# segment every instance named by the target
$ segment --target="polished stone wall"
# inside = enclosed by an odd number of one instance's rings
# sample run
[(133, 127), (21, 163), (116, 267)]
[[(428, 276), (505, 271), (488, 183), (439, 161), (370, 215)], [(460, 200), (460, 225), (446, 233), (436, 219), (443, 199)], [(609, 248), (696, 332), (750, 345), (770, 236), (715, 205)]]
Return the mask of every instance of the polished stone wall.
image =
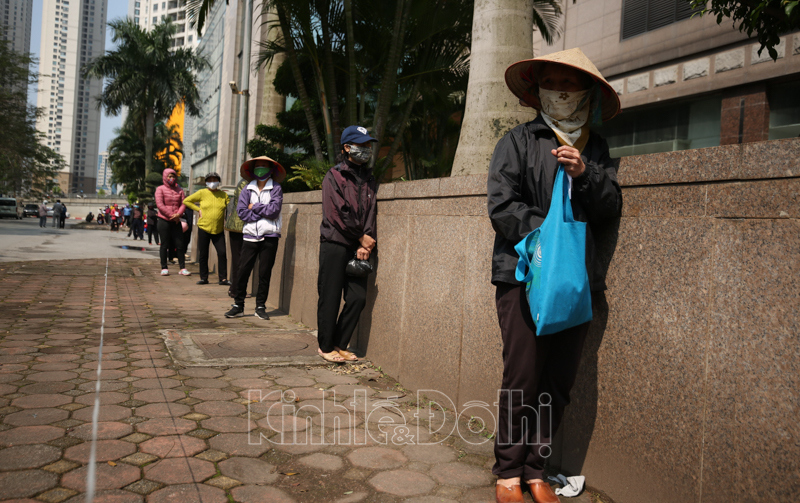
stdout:
[[(601, 252), (608, 267), (608, 291), (594, 299), (595, 316), (573, 395), (551, 460), (565, 472), (586, 474), (588, 483), (606, 492), (617, 502), (740, 501), (792, 501), (800, 491), (800, 397), (800, 222), (800, 140), (792, 139), (623, 158), (618, 171), (625, 201), (621, 220), (599, 231)], [(434, 389), (449, 395), (460, 409), (475, 400), (493, 404), (502, 373), (501, 346), (490, 276), (493, 231), (486, 215), (485, 174), (382, 185), (379, 191), (377, 271), (371, 278), (369, 301), (352, 344), (410, 389)], [(306, 325), (316, 327), (316, 281), (321, 213), (319, 191), (285, 196), (281, 247), (272, 277), (269, 300)]]

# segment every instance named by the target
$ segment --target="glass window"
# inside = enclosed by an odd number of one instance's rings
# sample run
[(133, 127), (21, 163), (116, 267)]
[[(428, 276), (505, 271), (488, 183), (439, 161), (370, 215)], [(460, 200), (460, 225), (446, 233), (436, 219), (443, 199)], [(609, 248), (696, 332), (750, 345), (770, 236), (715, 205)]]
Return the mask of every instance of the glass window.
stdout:
[(718, 146), (720, 138), (721, 97), (708, 97), (652, 107), (642, 107), (625, 111), (596, 130), (608, 141), (611, 157), (618, 157)]
[(800, 137), (800, 93), (797, 92), (798, 86), (798, 82), (790, 82), (792, 83), (779, 84), (770, 86), (768, 90), (768, 99), (770, 110), (769, 133), (769, 139), (779, 139), (796, 137)]
[(699, 11), (692, 10), (690, 2), (686, 0), (624, 0), (622, 11), (622, 22), (621, 39), (623, 40), (690, 18), (694, 13)]

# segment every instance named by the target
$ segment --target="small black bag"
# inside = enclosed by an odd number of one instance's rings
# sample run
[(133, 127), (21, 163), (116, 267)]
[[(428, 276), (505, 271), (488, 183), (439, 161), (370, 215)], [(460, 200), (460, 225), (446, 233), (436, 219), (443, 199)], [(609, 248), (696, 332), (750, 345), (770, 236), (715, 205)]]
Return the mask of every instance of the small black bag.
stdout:
[(346, 270), (347, 275), (360, 278), (368, 276), (369, 274), (373, 272), (373, 267), (371, 263), (367, 260), (361, 260), (356, 257), (354, 257), (347, 263)]

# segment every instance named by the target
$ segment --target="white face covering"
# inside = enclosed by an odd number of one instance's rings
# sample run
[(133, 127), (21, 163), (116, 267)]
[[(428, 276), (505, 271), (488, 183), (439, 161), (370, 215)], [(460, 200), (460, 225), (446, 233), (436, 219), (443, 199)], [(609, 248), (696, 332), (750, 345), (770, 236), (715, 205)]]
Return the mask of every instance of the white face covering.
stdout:
[(542, 107), (542, 115), (544, 120), (565, 143), (571, 146), (575, 145), (582, 133), (582, 127), (587, 123), (590, 107), (590, 100), (586, 99), (582, 106), (578, 107), (587, 95), (589, 91), (568, 92), (548, 90), (539, 88), (539, 96)]
[(208, 182), (206, 183), (207, 187), (211, 190), (215, 190), (219, 187), (220, 183), (221, 182)]

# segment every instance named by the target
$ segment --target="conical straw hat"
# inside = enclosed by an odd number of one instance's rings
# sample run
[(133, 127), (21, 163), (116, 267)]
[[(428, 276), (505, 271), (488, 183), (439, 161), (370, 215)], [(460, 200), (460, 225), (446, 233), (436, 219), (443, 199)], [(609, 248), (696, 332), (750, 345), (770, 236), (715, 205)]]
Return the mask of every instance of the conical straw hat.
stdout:
[(256, 161), (261, 160), (269, 161), (275, 169), (274, 170), (272, 176), (273, 180), (277, 183), (282, 183), (286, 176), (286, 170), (280, 163), (266, 156), (261, 156), (245, 161), (240, 168), (240, 173), (241, 177), (248, 181), (255, 179), (254, 170), (254, 165)]
[(583, 72), (589, 76), (600, 85), (602, 93), (602, 118), (604, 122), (617, 115), (621, 107), (619, 98), (617, 94), (585, 54), (578, 48), (568, 49), (536, 58), (519, 61), (509, 66), (505, 73), (505, 78), (507, 85), (513, 94), (537, 110), (541, 110), (541, 106), (538, 96), (538, 78), (544, 65), (548, 63), (555, 63), (570, 67)]

